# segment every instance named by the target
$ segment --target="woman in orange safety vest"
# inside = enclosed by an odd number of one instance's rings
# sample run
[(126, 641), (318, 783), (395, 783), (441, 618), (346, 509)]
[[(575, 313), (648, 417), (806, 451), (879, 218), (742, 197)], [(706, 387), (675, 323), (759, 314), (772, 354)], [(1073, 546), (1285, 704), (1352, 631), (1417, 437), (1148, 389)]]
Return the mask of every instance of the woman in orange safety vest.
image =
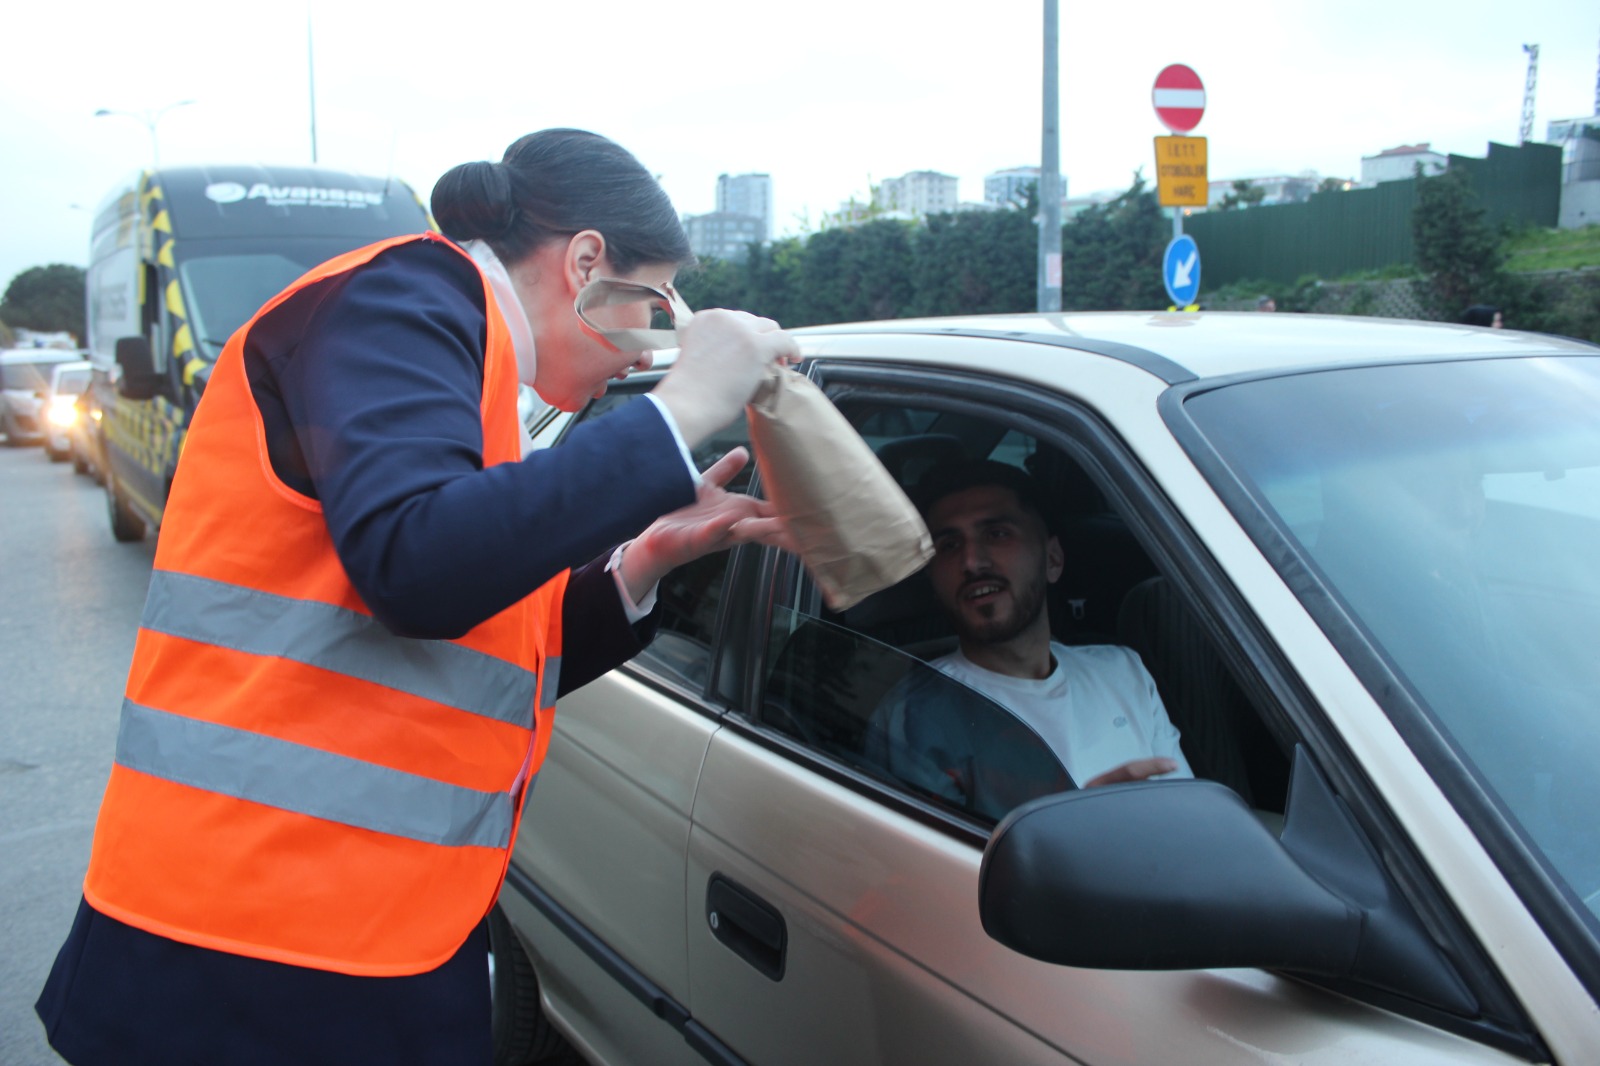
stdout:
[[(382, 241), (319, 265), (273, 299), (231, 338), (208, 379), (170, 492), (79, 913), (37, 1005), (52, 1045), (71, 1063), (488, 1063), (490, 1014), (482, 928), (504, 876), (521, 811), (548, 744), (556, 698), (634, 655), (651, 636), (655, 582), (671, 568), (739, 541), (781, 541), (781, 525), (764, 503), (722, 489), (748, 458), (740, 449), (697, 475), (689, 451), (739, 415), (769, 363), (796, 358), (794, 342), (771, 322), (738, 312), (704, 311), (680, 331), (681, 357), (649, 395), (574, 429), (557, 449), (530, 451), (517, 405), (519, 381), (561, 410), (575, 410), (651, 357), (614, 347), (575, 314), (576, 293), (598, 277), (667, 288), (690, 253), (675, 210), (651, 175), (619, 145), (581, 130), (546, 130), (515, 141), (500, 163), (465, 163), (439, 179), (431, 205), (442, 231)], [(648, 325), (647, 305), (606, 308), (619, 329)]]

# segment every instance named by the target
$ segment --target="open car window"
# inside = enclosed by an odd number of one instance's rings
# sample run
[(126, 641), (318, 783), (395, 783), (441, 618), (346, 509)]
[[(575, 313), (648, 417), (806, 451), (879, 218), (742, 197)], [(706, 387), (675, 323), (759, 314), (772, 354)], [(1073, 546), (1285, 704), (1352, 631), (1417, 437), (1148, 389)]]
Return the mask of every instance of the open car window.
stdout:
[(766, 724), (851, 767), (906, 790), (920, 798), (993, 824), (1020, 803), (1075, 786), (1057, 757), (1032, 728), (1002, 706), (911, 655), (839, 625), (787, 609), (777, 609), (768, 642), (768, 670), (758, 717)]
[[(705, 556), (670, 572), (657, 586), (659, 613), (657, 635), (634, 662), (703, 695), (709, 678), (715, 629), (732, 552), (724, 551)], [(691, 450), (696, 469), (703, 471), (734, 448), (748, 443), (748, 430), (742, 417)], [(645, 393), (637, 388), (610, 391), (587, 406), (572, 424), (590, 421), (624, 404), (640, 400)], [(730, 492), (748, 492), (755, 467), (751, 462), (726, 486)]]
[[(836, 402), (898, 484), (914, 496), (921, 480), (935, 470), (982, 458), (1018, 467), (1033, 476), (1044, 498), (1046, 523), (1063, 548), (1064, 572), (1045, 592), (1052, 638), (1065, 646), (1112, 645), (1133, 650), (1153, 682), (1194, 773), (1227, 784), (1256, 809), (1281, 813), (1287, 781), (1287, 758), (1182, 597), (1157, 567), (1082, 461), (1000, 411), (988, 417), (969, 402), (890, 400), (856, 389)], [(924, 570), (840, 612), (829, 611), (802, 581), (775, 610), (764, 656), (759, 714), (767, 724), (862, 772), (980, 819), (994, 819), (1016, 804), (1071, 785), (1064, 756), (1043, 739), (1067, 733), (1037, 719), (1038, 707), (1023, 717), (946, 675), (933, 664), (958, 647), (956, 631)]]

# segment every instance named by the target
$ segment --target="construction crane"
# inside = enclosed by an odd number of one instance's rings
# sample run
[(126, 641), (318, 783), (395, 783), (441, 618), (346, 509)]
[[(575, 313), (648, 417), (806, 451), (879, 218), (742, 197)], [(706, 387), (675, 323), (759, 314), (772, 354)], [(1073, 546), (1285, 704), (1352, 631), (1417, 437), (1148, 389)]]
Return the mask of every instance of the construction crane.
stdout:
[(1532, 139), (1533, 133), (1538, 56), (1540, 47), (1538, 44), (1523, 44), (1523, 50), (1529, 58), (1520, 129), (1519, 144), (1526, 143)]

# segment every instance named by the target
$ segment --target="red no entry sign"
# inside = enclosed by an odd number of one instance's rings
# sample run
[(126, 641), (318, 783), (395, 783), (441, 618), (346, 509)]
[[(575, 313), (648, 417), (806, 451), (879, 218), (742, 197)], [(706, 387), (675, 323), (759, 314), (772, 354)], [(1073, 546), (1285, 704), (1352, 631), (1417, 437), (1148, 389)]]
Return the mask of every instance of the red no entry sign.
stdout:
[(1153, 89), (1153, 102), (1158, 118), (1171, 131), (1179, 134), (1188, 132), (1197, 126), (1203, 116), (1205, 104), (1205, 90), (1199, 77), (1191, 68), (1181, 64), (1173, 64), (1164, 68), (1156, 78)]

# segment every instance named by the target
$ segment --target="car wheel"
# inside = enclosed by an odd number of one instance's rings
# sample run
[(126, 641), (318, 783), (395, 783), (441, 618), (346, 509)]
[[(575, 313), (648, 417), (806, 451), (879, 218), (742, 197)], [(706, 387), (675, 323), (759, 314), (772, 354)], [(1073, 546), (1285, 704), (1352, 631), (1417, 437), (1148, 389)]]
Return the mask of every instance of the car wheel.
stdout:
[(495, 1066), (537, 1066), (541, 1064), (576, 1063), (580, 1061), (561, 1035), (544, 1016), (540, 1003), (538, 980), (531, 961), (501, 908), (496, 904), (486, 919), (489, 945), (488, 962), (490, 974), (494, 1059)]
[(47, 455), (50, 462), (55, 463), (65, 462), (68, 457), (68, 453), (63, 450), (59, 450), (52, 447), (47, 443), (45, 449)]
[(115, 476), (108, 473), (105, 479), (105, 484), (111, 531), (117, 542), (134, 542), (142, 540), (146, 531), (146, 523), (131, 510), (119, 494)]
[(19, 437), (14, 417), (8, 410), (0, 422), (0, 428), (5, 433), (7, 447), (19, 447), (24, 443)]
[(89, 473), (89, 468), (88, 464), (82, 456), (74, 449), (71, 455), (74, 473), (81, 475), (85, 475)]

